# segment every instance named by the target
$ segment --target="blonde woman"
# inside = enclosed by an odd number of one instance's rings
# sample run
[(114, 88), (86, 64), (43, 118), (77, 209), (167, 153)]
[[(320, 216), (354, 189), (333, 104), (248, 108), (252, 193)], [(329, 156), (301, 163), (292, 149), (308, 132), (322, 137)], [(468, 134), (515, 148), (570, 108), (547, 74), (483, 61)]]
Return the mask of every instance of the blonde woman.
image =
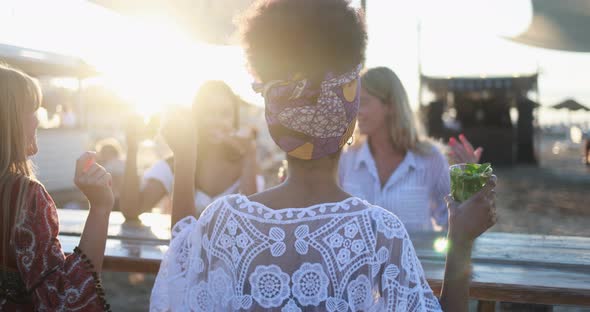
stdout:
[[(441, 227), (446, 229), (448, 214), (444, 197), (450, 193), (450, 180), (448, 172), (448, 162), (439, 149), (429, 140), (424, 137), (409, 105), (407, 94), (399, 78), (390, 68), (378, 67), (367, 70), (361, 77), (361, 103), (358, 116), (358, 129), (361, 138), (342, 155), (339, 166), (339, 176), (342, 187), (348, 192), (395, 213), (409, 231), (431, 231)], [(466, 144), (451, 144), (454, 157), (459, 162), (475, 162), (473, 148), (469, 151)], [(461, 136), (462, 143), (470, 143)], [(479, 157), (481, 151), (477, 149)]]
[(111, 177), (102, 167), (96, 164), (94, 154), (86, 153), (77, 162), (75, 182), (88, 199), (91, 207), (87, 223), (82, 234), (79, 245), (70, 256), (65, 257), (57, 237), (59, 230), (55, 204), (43, 186), (35, 179), (30, 162), (27, 158), (37, 153), (36, 130), (38, 123), (36, 112), (41, 103), (41, 92), (35, 80), (19, 71), (0, 64), (0, 165), (0, 247), (2, 251), (0, 262), (0, 311), (103, 311), (108, 309), (98, 277), (102, 264), (107, 232), (108, 219), (114, 201), (111, 189)]

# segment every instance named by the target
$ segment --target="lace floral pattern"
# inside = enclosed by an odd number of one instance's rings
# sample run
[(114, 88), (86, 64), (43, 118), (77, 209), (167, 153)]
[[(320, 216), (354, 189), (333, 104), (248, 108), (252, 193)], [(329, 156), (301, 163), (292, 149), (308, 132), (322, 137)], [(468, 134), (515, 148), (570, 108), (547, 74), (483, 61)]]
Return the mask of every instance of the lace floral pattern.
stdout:
[(290, 276), (282, 271), (278, 266), (274, 265), (268, 266), (257, 266), (254, 272), (249, 277), (253, 297), (262, 307), (267, 308), (279, 307), (289, 296), (290, 289), (289, 288)]
[(211, 311), (213, 302), (209, 291), (209, 285), (205, 282), (199, 282), (198, 284), (190, 288), (190, 290), (188, 293), (188, 298), (189, 306), (197, 311)]
[(344, 270), (345, 266), (354, 261), (359, 257), (363, 255), (363, 252), (367, 250), (367, 247), (365, 241), (359, 231), (358, 220), (354, 219), (341, 226), (330, 236), (325, 238), (325, 242), (332, 248), (332, 252), (336, 257), (339, 270)]
[(356, 279), (349, 283), (348, 290), (348, 296), (349, 304), (350, 308), (354, 311), (360, 311), (369, 308), (372, 302), (371, 294), (371, 290), (372, 286), (368, 278), (364, 275), (359, 275)]
[(211, 272), (209, 285), (210, 293), (213, 298), (221, 298), (220, 302), (223, 307), (227, 307), (229, 303), (233, 298), (233, 292), (232, 281), (228, 274), (227, 275), (222, 268), (218, 268)]
[(151, 297), (151, 311), (277, 311), (285, 312), (322, 311), (336, 312), (357, 311), (440, 311), (440, 306), (427, 283), (422, 269), (404, 227), (394, 215), (357, 198), (350, 198), (341, 202), (316, 205), (311, 207), (274, 210), (249, 200), (241, 195), (231, 195), (218, 200), (206, 209), (201, 219), (188, 218), (179, 222), (173, 229), (174, 234), (168, 251), (162, 263)]
[(304, 263), (293, 275), (293, 295), (302, 306), (306, 306), (310, 305), (317, 306), (322, 302), (326, 300), (328, 288), (329, 280), (326, 274), (325, 274), (321, 265), (316, 263), (317, 264)]

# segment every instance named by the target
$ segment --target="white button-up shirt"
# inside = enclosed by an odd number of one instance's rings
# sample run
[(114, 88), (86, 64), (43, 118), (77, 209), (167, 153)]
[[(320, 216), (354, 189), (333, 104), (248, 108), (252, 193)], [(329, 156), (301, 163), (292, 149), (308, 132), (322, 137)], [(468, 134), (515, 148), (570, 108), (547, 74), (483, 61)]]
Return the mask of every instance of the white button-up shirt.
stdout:
[(339, 176), (342, 187), (349, 193), (388, 210), (397, 215), (409, 231), (435, 231), (434, 223), (446, 229), (448, 214), (444, 197), (450, 193), (450, 179), (447, 160), (435, 146), (429, 155), (421, 155), (415, 152), (409, 151), (382, 188), (374, 159), (371, 153), (368, 142), (364, 142), (361, 146), (354, 148), (348, 148), (341, 157), (339, 168)]

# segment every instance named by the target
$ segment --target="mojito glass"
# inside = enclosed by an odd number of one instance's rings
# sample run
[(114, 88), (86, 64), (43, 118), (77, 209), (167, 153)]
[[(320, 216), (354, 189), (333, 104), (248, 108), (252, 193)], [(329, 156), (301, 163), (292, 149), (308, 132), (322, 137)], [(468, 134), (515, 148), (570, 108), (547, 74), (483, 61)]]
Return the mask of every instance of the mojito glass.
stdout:
[(450, 166), (451, 194), (455, 201), (462, 202), (468, 199), (481, 190), (491, 176), (492, 176), (493, 170), (490, 163), (476, 164), (466, 163), (468, 164), (458, 164)]

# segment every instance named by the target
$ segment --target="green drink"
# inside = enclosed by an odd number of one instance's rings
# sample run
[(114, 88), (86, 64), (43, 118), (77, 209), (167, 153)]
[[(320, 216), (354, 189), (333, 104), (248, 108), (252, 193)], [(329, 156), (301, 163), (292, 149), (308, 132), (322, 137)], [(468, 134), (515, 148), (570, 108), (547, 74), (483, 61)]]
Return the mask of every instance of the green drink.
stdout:
[(492, 175), (493, 170), (490, 163), (486, 163), (482, 164), (458, 164), (450, 166), (451, 194), (455, 201), (462, 202), (468, 199), (482, 189)]

